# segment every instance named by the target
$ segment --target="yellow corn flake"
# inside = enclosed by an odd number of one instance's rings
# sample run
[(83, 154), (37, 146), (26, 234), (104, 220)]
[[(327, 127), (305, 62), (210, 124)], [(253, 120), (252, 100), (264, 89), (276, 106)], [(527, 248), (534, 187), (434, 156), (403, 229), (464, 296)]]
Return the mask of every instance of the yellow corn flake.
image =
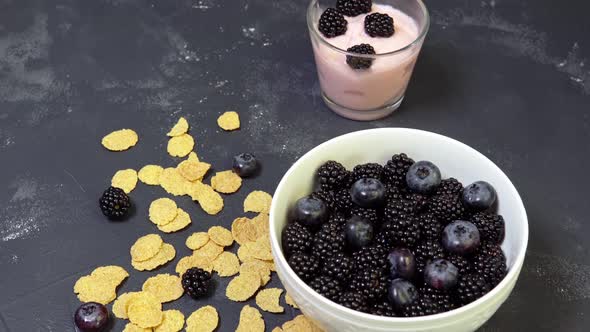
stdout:
[(196, 153), (197, 152), (191, 151), (193, 152), (190, 152), (187, 158), (188, 161), (197, 162), (199, 162), (199, 159)]
[(244, 212), (251, 212), (264, 213), (268, 214), (270, 211), (272, 196), (264, 191), (252, 191), (246, 198), (244, 202)]
[(254, 256), (254, 242), (246, 242), (239, 247), (237, 253), (239, 260), (244, 263), (257, 259)]
[(194, 147), (194, 141), (193, 137), (188, 134), (181, 134), (183, 135), (172, 137), (169, 141), (167, 147), (167, 151), (171, 156), (176, 157), (184, 157), (188, 155), (192, 151)]
[(193, 255), (198, 257), (202, 257), (212, 262), (214, 260), (223, 252), (223, 248), (212, 241), (209, 241), (207, 244), (200, 248), (196, 250), (194, 250)]
[(177, 332), (181, 331), (184, 326), (185, 319), (184, 314), (178, 310), (167, 310), (163, 312), (163, 318), (161, 323), (153, 329), (153, 332)]
[(111, 151), (123, 151), (128, 149), (134, 146), (138, 141), (138, 136), (136, 132), (130, 129), (124, 129), (115, 131), (103, 137), (101, 144), (107, 149)]
[(124, 192), (128, 194), (136, 187), (138, 179), (137, 172), (132, 169), (127, 169), (123, 170), (120, 170), (116, 172), (112, 178), (111, 182), (111, 186), (122, 189)]
[(143, 328), (151, 328), (159, 325), (162, 321), (163, 317), (162, 306), (157, 297), (151, 293), (147, 292), (141, 292), (131, 298), (128, 303), (127, 310), (127, 314), (130, 321), (136, 325)]
[(203, 162), (194, 161), (188, 160), (183, 160), (177, 167), (178, 172), (188, 181), (195, 181), (200, 180), (204, 177), (211, 166), (210, 164)]
[(276, 327), (270, 332), (285, 332), (281, 329), (283, 328), (277, 327)]
[(126, 324), (124, 330), (121, 332), (152, 332), (152, 329), (150, 328), (144, 328), (140, 327), (137, 325), (130, 322)]
[(254, 295), (261, 285), (261, 280), (259, 275), (255, 273), (244, 273), (246, 274), (241, 274), (231, 280), (228, 285), (226, 289), (226, 297), (232, 301), (241, 302), (247, 300)]
[(259, 260), (253, 259), (244, 263), (240, 266), (239, 273), (241, 274), (254, 273), (259, 275), (261, 280), (261, 285), (264, 286), (270, 281), (271, 277), (271, 272), (268, 266), (265, 262)]
[(239, 322), (238, 326), (235, 331), (238, 332), (265, 332), (265, 324), (261, 314), (257, 309), (252, 307), (246, 304), (241, 310)]
[(116, 289), (124, 279), (130, 275), (122, 268), (117, 266), (106, 266), (95, 269), (90, 275), (84, 276), (78, 279), (74, 286), (74, 291), (77, 295), (80, 301), (85, 302), (96, 302), (104, 304), (112, 302), (116, 297)]
[(145, 292), (149, 292), (155, 295), (159, 300), (162, 303), (174, 301), (182, 296), (184, 292), (183, 288), (181, 284), (181, 280), (178, 276), (167, 274), (160, 274), (149, 278), (143, 283), (142, 290)]
[(229, 111), (231, 112), (226, 112), (221, 115), (217, 120), (218, 126), (224, 130), (229, 131), (235, 130), (240, 128), (240, 122), (238, 113), (233, 111)]
[(187, 256), (180, 259), (177, 264), (175, 271), (180, 275), (184, 274), (187, 270), (191, 268), (196, 267), (200, 268), (210, 273), (211, 273), (213, 269), (213, 265), (212, 261), (208, 260), (208, 259), (201, 256), (197, 256), (191, 255), (192, 256)]
[(132, 260), (137, 261), (145, 261), (155, 256), (160, 250), (163, 244), (162, 238), (157, 234), (148, 234), (136, 240), (136, 242), (131, 246), (130, 252)]
[(264, 263), (269, 267), (270, 271), (275, 272), (276, 272), (276, 267), (274, 261), (261, 261)]
[(263, 236), (269, 236), (270, 234), (269, 222), (269, 218), (268, 214), (262, 213), (260, 213), (255, 217), (251, 219), (252, 224), (254, 224), (254, 227), (256, 231), (256, 239), (257, 239)]
[(299, 309), (298, 305), (294, 302), (293, 298), (287, 293), (285, 293), (285, 302), (292, 307), (296, 309)]
[(128, 319), (127, 311), (129, 302), (133, 297), (140, 293), (141, 292), (128, 292), (120, 295), (118, 297), (113, 304), (112, 309), (113, 314), (117, 317), (123, 319)]
[(138, 175), (138, 179), (142, 182), (148, 185), (160, 185), (160, 176), (163, 171), (163, 167), (156, 165), (146, 165), (139, 170)]
[(219, 322), (219, 318), (217, 310), (213, 307), (208, 305), (198, 309), (191, 314), (186, 321), (186, 332), (210, 332), (214, 331), (217, 327)]
[(252, 221), (252, 220), (246, 217), (239, 217), (234, 220), (232, 224), (231, 231), (233, 237), (238, 244), (243, 245), (244, 243), (256, 241), (258, 233), (256, 227)]
[(227, 229), (223, 227), (219, 226), (212, 226), (208, 231), (209, 238), (214, 242), (219, 245), (223, 247), (226, 247), (232, 245), (234, 240), (231, 232)]
[(181, 117), (178, 121), (173, 127), (167, 134), (167, 136), (172, 137), (180, 136), (187, 133), (189, 128), (189, 126), (187, 120), (183, 117)]
[(262, 310), (273, 313), (280, 313), (284, 312), (284, 308), (279, 305), (280, 296), (284, 290), (277, 288), (268, 288), (260, 291), (256, 296), (256, 303)]
[(215, 215), (221, 211), (224, 205), (223, 198), (208, 185), (199, 182), (195, 182), (195, 187), (196, 185), (194, 196), (190, 195), (195, 199), (196, 199), (201, 207), (206, 213), (211, 215)]
[(240, 188), (242, 183), (242, 179), (236, 174), (233, 171), (229, 170), (227, 171), (217, 172), (216, 175), (211, 178), (211, 185), (214, 190), (221, 193), (228, 194), (235, 193)]
[(113, 284), (118, 285), (129, 276), (128, 272), (120, 266), (110, 265), (112, 266), (104, 266), (96, 268), (91, 274), (92, 277), (103, 279), (107, 280)]
[(266, 261), (272, 260), (273, 258), (271, 250), (270, 241), (269, 237), (267, 236), (263, 236), (254, 242), (252, 249), (254, 258)]
[(178, 231), (186, 227), (192, 223), (191, 219), (189, 215), (185, 211), (180, 208), (177, 209), (177, 214), (173, 221), (167, 224), (163, 225), (159, 225), (157, 226), (159, 230), (166, 233), (170, 233)]
[(196, 232), (192, 234), (186, 239), (185, 245), (190, 249), (195, 250), (196, 250), (202, 247), (209, 242), (209, 234), (205, 232)]
[(230, 252), (223, 252), (214, 260), (213, 265), (213, 270), (217, 272), (220, 277), (228, 277), (237, 274), (240, 268), (240, 264), (238, 259), (236, 255)]
[(283, 324), (282, 328), (284, 332), (324, 332), (319, 327), (304, 315), (297, 315), (294, 319)]
[(188, 181), (180, 174), (176, 168), (165, 168), (160, 176), (160, 186), (167, 192), (175, 196), (181, 196), (186, 194), (185, 186)]
[(146, 270), (150, 271), (155, 269), (160, 266), (174, 259), (176, 252), (173, 246), (169, 244), (164, 243), (161, 249), (156, 256), (145, 261), (141, 262), (132, 261), (132, 266), (137, 270), (142, 271)]
[(149, 218), (154, 224), (159, 225), (165, 225), (173, 221), (176, 217), (178, 213), (178, 208), (176, 203), (172, 200), (168, 198), (160, 198), (155, 200), (150, 204), (149, 211)]

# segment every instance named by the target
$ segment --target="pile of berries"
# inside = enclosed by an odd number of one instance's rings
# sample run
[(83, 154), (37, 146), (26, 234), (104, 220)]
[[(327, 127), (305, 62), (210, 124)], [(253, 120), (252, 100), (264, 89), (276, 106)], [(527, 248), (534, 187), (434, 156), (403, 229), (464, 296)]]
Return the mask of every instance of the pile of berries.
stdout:
[(318, 187), (316, 191), (298, 200), (290, 213), (289, 222), (282, 232), (282, 246), (290, 267), (305, 282), (320, 294), (332, 301), (352, 309), (376, 315), (410, 317), (435, 314), (451, 310), (467, 304), (483, 296), (499, 283), (507, 273), (506, 259), (500, 245), (504, 238), (505, 229), (503, 217), (495, 213), (496, 191), (488, 182), (479, 181), (465, 187), (455, 178), (442, 179), (439, 168), (430, 161), (414, 161), (402, 152), (393, 156), (384, 166), (374, 163), (357, 165), (350, 171), (336, 161), (328, 161), (317, 170)]

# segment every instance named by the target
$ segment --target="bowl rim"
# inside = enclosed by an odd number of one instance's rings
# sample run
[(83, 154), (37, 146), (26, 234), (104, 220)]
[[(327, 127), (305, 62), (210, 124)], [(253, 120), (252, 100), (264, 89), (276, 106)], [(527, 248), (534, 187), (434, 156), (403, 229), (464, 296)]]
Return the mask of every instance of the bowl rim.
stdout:
[[(269, 217), (271, 246), (276, 260), (278, 256), (279, 263), (287, 267), (287, 272), (294, 277), (295, 282), (312, 295), (315, 301), (319, 301), (322, 306), (332, 307), (334, 309), (365, 320), (370, 320), (381, 323), (388, 323), (409, 324), (434, 321), (451, 318), (464, 314), (493, 299), (500, 291), (508, 286), (512, 279), (516, 279), (524, 262), (529, 236), (529, 230), (528, 219), (522, 199), (511, 180), (497, 165), (484, 155), (468, 145), (450, 137), (432, 132), (418, 129), (398, 127), (387, 127), (362, 130), (348, 133), (330, 139), (313, 148), (300, 157), (284, 174), (275, 190), (275, 194), (281, 191), (287, 179), (295, 169), (301, 165), (310, 155), (326, 146), (342, 140), (372, 133), (389, 132), (393, 131), (406, 132), (411, 135), (423, 135), (465, 148), (468, 153), (474, 154), (485, 161), (501, 175), (508, 179), (509, 187), (520, 208), (520, 217), (523, 222), (523, 237), (519, 252), (511, 268), (501, 282), (485, 295), (475, 301), (456, 309), (437, 314), (418, 317), (388, 317), (369, 314), (347, 308), (320, 295), (296, 275), (287, 262), (274, 230), (277, 226), (276, 217), (276, 205), (274, 199), (271, 205)], [(274, 253), (277, 249), (280, 253)]]

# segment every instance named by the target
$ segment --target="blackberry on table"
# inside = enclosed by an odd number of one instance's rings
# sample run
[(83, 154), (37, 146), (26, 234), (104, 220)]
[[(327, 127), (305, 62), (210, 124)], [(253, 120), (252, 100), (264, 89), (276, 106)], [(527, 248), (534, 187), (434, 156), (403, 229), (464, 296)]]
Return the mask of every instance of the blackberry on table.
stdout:
[(367, 301), (373, 301), (383, 297), (387, 292), (387, 287), (388, 279), (383, 269), (368, 268), (370, 269), (359, 270), (356, 274), (353, 274), (350, 284), (350, 290), (360, 293), (367, 298)]
[(355, 270), (376, 269), (383, 269), (387, 268), (387, 255), (388, 253), (385, 248), (379, 245), (376, 245), (363, 248), (356, 252), (352, 254), (352, 258), (353, 264)]
[(321, 295), (333, 301), (335, 301), (342, 291), (342, 288), (338, 282), (338, 281), (330, 277), (321, 275), (315, 278), (309, 282), (309, 286)]
[(373, 314), (374, 315), (390, 317), (395, 317), (397, 316), (395, 311), (393, 305), (386, 300), (382, 300), (375, 303), (369, 308), (369, 313)]
[(347, 185), (350, 173), (343, 165), (336, 161), (330, 160), (318, 168), (317, 173), (318, 180), (321, 188), (325, 190), (332, 190), (343, 187)]
[(368, 310), (367, 301), (366, 297), (362, 294), (358, 292), (348, 291), (343, 293), (337, 300), (338, 303), (350, 309), (362, 312), (367, 312)]
[(406, 247), (413, 247), (420, 239), (420, 229), (418, 223), (414, 217), (408, 217), (404, 218), (399, 218), (391, 220), (387, 220), (382, 224), (381, 231), (386, 232), (395, 245)]
[(435, 313), (439, 313), (448, 311), (453, 310), (455, 306), (452, 300), (450, 293), (438, 290), (426, 286), (419, 288), (419, 292), (421, 297), (427, 300), (432, 304), (432, 308)]
[(459, 303), (464, 305), (472, 302), (480, 298), (490, 291), (491, 287), (484, 277), (474, 274), (468, 274), (460, 276), (458, 282), (455, 288), (455, 297)]
[(328, 208), (332, 211), (336, 208), (335, 205), (335, 201), (333, 192), (331, 191), (321, 189), (317, 191), (316, 191), (311, 194), (311, 197), (316, 198), (320, 200), (325, 203)]
[(481, 212), (473, 215), (470, 220), (478, 229), (482, 240), (498, 244), (502, 243), (504, 239), (505, 235), (505, 225), (503, 217), (501, 215), (497, 215), (485, 212)]
[(182, 276), (181, 284), (184, 290), (192, 297), (196, 299), (204, 296), (208, 294), (211, 284), (211, 275), (209, 272), (197, 267), (194, 267), (187, 270)]
[(441, 223), (435, 218), (433, 214), (429, 213), (425, 213), (418, 216), (417, 220), (420, 230), (420, 234), (421, 238), (430, 239), (440, 239), (442, 230), (443, 228)]
[(456, 195), (451, 195), (445, 194), (443, 195), (437, 195), (432, 197), (429, 202), (429, 209), (434, 215), (437, 218), (444, 224), (446, 224), (452, 221), (460, 219), (464, 216), (465, 210), (462, 204), (460, 197)]
[(102, 212), (106, 217), (112, 220), (120, 220), (126, 216), (130, 208), (131, 204), (129, 196), (125, 193), (122, 189), (114, 187), (110, 187), (104, 192), (99, 200), (99, 204)]
[(332, 256), (327, 258), (324, 263), (321, 270), (321, 274), (346, 283), (349, 279), (353, 270), (353, 263), (352, 259), (343, 253), (337, 253)]
[(353, 17), (361, 14), (368, 13), (371, 11), (372, 4), (372, 0), (337, 0), (336, 4), (336, 8), (342, 13), (347, 16)]
[(334, 223), (325, 223), (315, 235), (312, 247), (312, 254), (321, 259), (332, 256), (337, 253), (343, 252), (345, 245), (345, 235), (342, 225)]
[[(374, 59), (369, 57), (364, 57), (348, 55), (346, 57), (346, 61), (349, 66), (354, 69), (366, 69), (370, 68), (372, 64)], [(347, 49), (347, 52), (368, 55), (372, 55), (376, 54), (375, 49), (369, 44), (359, 44), (351, 47)]]
[(429, 261), (440, 258), (445, 258), (444, 250), (440, 244), (439, 240), (431, 239), (426, 239), (417, 244), (414, 249), (414, 254), (416, 262), (417, 270), (421, 275), (424, 271), (425, 267)]
[(436, 190), (434, 194), (437, 195), (458, 195), (462, 192), (463, 188), (463, 187), (462, 183), (455, 178), (451, 177), (452, 178), (444, 179), (442, 180), (439, 186)]
[(398, 189), (405, 188), (406, 184), (406, 179), (405, 181), (406, 174), (409, 168), (415, 161), (409, 157), (404, 153), (394, 155), (387, 162), (383, 169), (383, 179), (385, 183), (390, 185)]
[(287, 257), (291, 256), (293, 253), (300, 252), (307, 252), (311, 247), (313, 238), (311, 232), (307, 228), (296, 222), (292, 222), (287, 225), (283, 230), (282, 235), (282, 241), (283, 249)]
[(367, 178), (373, 178), (379, 180), (381, 179), (381, 175), (384, 167), (377, 163), (364, 163), (366, 164), (361, 164), (354, 167), (351, 176), (351, 182), (353, 183), (360, 179)]
[(394, 22), (393, 18), (386, 14), (376, 13), (368, 15), (365, 18), (364, 24), (366, 33), (373, 37), (389, 37), (393, 35), (395, 31), (394, 28)]
[(326, 38), (332, 38), (341, 35), (345, 34), (347, 30), (347, 23), (348, 23), (344, 17), (344, 15), (334, 8), (327, 8), (321, 15), (320, 17), (318, 29)]
[(315, 256), (304, 253), (294, 253), (288, 260), (288, 264), (299, 277), (304, 281), (308, 281), (315, 277), (319, 271), (320, 263)]

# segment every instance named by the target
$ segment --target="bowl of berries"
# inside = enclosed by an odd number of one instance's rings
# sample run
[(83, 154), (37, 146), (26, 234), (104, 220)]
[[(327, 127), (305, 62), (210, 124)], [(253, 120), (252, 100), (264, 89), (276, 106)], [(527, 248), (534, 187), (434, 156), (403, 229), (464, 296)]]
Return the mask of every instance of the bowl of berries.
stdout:
[(276, 189), (270, 213), (271, 246), (278, 274), (287, 291), (303, 312), (326, 331), (473, 331), (487, 321), (511, 293), (523, 265), (528, 239), (528, 224), (526, 212), (519, 194), (507, 176), (490, 160), (465, 144), (444, 136), (420, 130), (400, 128), (383, 128), (356, 132), (337, 137), (318, 146), (301, 157), (286, 173)]

